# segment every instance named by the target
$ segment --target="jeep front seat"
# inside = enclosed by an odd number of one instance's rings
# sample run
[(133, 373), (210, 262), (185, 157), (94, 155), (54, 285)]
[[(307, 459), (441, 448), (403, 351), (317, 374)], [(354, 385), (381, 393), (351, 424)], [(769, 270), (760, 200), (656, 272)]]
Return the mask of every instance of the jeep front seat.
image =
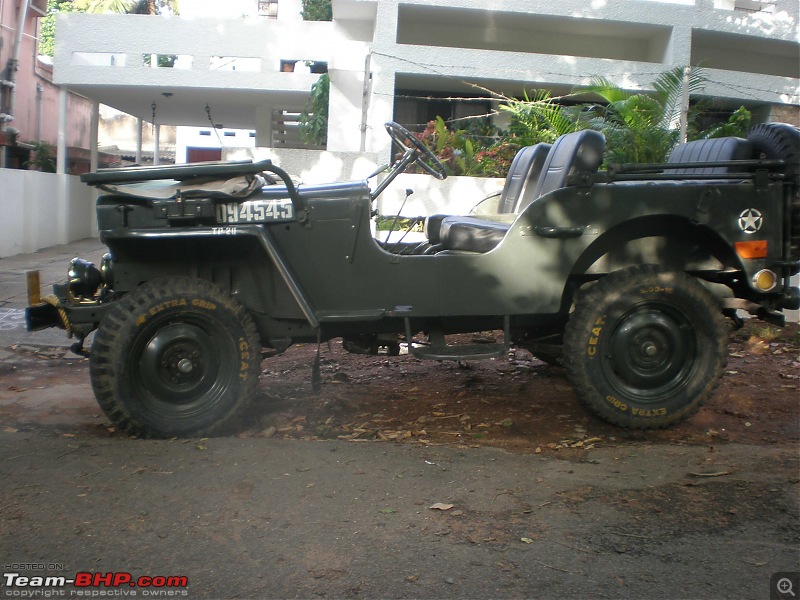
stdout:
[[(511, 164), (501, 193), (498, 201), (497, 214), (512, 214), (516, 213), (521, 202), (526, 196), (531, 194), (536, 187), (551, 144), (541, 143), (534, 146), (527, 146), (518, 151)], [(425, 231), (430, 244), (439, 244), (441, 240), (440, 231), (443, 220), (455, 215), (436, 214), (428, 217), (425, 223)], [(465, 222), (473, 220), (480, 223), (491, 219), (481, 218), (466, 216), (455, 217)]]
[[(605, 146), (605, 137), (595, 130), (584, 130), (563, 135), (555, 141), (548, 153), (535, 189), (530, 195), (524, 194), (516, 208), (517, 214), (522, 212), (540, 197), (564, 186), (571, 175), (581, 172), (595, 173), (602, 163)], [(497, 246), (511, 227), (510, 223), (467, 217), (452, 216), (443, 218), (440, 229), (441, 244), (443, 249), (477, 252), (487, 252)]]

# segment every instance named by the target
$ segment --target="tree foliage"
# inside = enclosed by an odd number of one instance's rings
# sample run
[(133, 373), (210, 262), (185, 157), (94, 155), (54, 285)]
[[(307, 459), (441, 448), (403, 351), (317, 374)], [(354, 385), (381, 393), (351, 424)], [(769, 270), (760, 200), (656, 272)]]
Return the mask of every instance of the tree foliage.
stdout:
[(331, 21), (333, 17), (332, 14), (332, 5), (331, 0), (303, 0), (302, 5), (302, 16), (304, 20), (311, 21)]
[(110, 13), (143, 14), (155, 15), (160, 14), (171, 14), (175, 15), (179, 14), (179, 4), (178, 0), (74, 0), (74, 3), (84, 8), (85, 12), (94, 13)]
[[(564, 98), (554, 99), (545, 91), (536, 91), (520, 100), (507, 98), (501, 108), (513, 115), (509, 133), (525, 145), (542, 141), (548, 142), (565, 133), (588, 128), (602, 132), (606, 138), (606, 163), (653, 163), (665, 161), (670, 152), (679, 141), (681, 111), (685, 84), (690, 97), (702, 91), (708, 81), (702, 68), (692, 68), (684, 82), (684, 67), (678, 67), (660, 75), (653, 83), (653, 92), (630, 92), (604, 78), (596, 78), (587, 86), (579, 88)], [(726, 122), (703, 130), (700, 117), (710, 108), (707, 99), (690, 103), (687, 116), (687, 134), (689, 140), (730, 135), (744, 135), (750, 123), (750, 112), (741, 106)], [(587, 93), (599, 97), (600, 101), (590, 102), (580, 101)], [(563, 100), (577, 102), (567, 106)]]
[(40, 140), (41, 141), (30, 142), (33, 155), (29, 160), (24, 162), (24, 166), (30, 169), (45, 172), (56, 173), (56, 159), (53, 147), (49, 144)]
[(47, 15), (40, 19), (38, 54), (51, 57), (54, 56), (55, 44), (55, 29), (56, 15), (60, 13), (86, 12), (82, 10), (71, 0), (48, 0), (48, 4)]
[(300, 137), (307, 143), (323, 146), (327, 143), (330, 79), (326, 73), (321, 75), (316, 83), (312, 85), (308, 101), (299, 118)]

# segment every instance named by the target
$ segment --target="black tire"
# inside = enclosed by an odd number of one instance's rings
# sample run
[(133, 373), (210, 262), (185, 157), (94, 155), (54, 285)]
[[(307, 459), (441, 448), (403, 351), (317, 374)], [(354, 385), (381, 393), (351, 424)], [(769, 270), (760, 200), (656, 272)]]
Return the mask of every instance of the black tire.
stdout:
[(747, 137), (754, 146), (755, 158), (763, 157), (767, 159), (785, 160), (787, 164), (786, 175), (793, 183), (794, 189), (792, 198), (791, 217), (791, 257), (796, 260), (800, 257), (800, 129), (791, 125), (783, 123), (767, 123), (757, 125), (748, 131)]
[(746, 137), (753, 145), (757, 158), (763, 157), (767, 159), (784, 160), (788, 163), (787, 173), (791, 178), (800, 175), (800, 129), (791, 125), (783, 123), (765, 123), (754, 126), (747, 132)]
[(182, 277), (148, 282), (116, 302), (102, 321), (95, 335), (90, 358), (90, 371), (92, 386), (100, 407), (116, 427), (134, 436), (159, 438), (218, 435), (232, 429), (255, 398), (261, 359), (259, 337), (250, 315), (240, 303), (206, 281)]
[(639, 265), (615, 272), (605, 277), (579, 298), (567, 326), (564, 341), (564, 358), (567, 375), (582, 403), (604, 420), (623, 427), (643, 429), (667, 427), (683, 420), (695, 413), (712, 394), (720, 379), (727, 361), (727, 331), (718, 300), (694, 278), (681, 272), (671, 272), (655, 265)]

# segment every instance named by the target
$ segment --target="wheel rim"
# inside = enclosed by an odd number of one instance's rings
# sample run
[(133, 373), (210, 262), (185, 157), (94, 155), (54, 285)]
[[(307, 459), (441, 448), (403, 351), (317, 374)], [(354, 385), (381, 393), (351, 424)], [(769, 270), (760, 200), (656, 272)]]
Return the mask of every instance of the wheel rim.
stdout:
[(604, 368), (611, 384), (628, 396), (643, 401), (656, 401), (672, 395), (688, 381), (697, 367), (698, 349), (694, 328), (689, 319), (682, 311), (663, 305), (646, 304), (638, 307), (622, 316), (604, 348)]
[(132, 386), (139, 394), (147, 408), (165, 416), (185, 415), (206, 410), (221, 399), (235, 370), (235, 350), (225, 341), (230, 339), (223, 329), (204, 319), (197, 318), (165, 323), (151, 323), (141, 335), (131, 354), (130, 361)]

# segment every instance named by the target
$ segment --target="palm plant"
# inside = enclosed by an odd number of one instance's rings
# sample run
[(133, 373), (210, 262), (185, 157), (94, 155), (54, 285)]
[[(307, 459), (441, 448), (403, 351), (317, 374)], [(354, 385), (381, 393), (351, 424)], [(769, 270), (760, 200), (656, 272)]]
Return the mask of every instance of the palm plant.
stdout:
[(502, 110), (511, 114), (512, 119), (509, 131), (521, 145), (531, 145), (541, 142), (551, 142), (561, 135), (575, 131), (582, 128), (571, 111), (557, 102), (548, 90), (534, 90), (530, 96), (526, 90), (522, 100), (507, 97), (503, 97), (503, 103), (498, 107)]
[[(663, 162), (679, 139), (679, 123), (684, 92), (684, 68), (678, 67), (659, 76), (653, 85), (655, 92), (649, 94), (628, 92), (604, 78), (596, 78), (586, 87), (578, 91), (582, 94), (591, 93), (603, 98), (604, 104), (595, 103), (586, 108), (586, 123), (593, 129), (601, 131), (607, 139), (606, 163), (628, 162), (645, 163)], [(706, 79), (700, 69), (691, 69), (688, 80), (688, 94), (696, 93), (703, 89)], [(689, 120), (693, 121), (698, 113), (698, 106), (690, 108)]]

